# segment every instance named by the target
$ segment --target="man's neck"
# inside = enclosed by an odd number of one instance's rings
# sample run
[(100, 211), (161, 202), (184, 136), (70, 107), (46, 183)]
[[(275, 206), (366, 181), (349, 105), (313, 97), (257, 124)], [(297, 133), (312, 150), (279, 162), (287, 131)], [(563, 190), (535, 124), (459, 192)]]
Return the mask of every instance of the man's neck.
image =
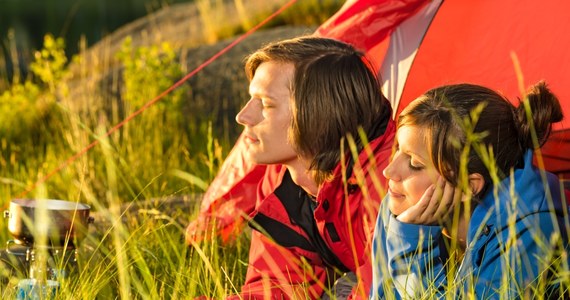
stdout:
[(317, 185), (311, 176), (307, 166), (300, 158), (295, 160), (285, 165), (290, 173), (293, 181), (296, 184), (305, 190), (309, 195), (316, 196), (318, 191), (318, 187)]

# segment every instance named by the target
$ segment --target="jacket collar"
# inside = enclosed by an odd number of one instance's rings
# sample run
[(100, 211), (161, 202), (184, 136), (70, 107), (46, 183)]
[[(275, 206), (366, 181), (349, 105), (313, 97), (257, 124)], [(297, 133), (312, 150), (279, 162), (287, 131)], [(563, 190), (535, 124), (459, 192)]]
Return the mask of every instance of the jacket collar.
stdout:
[(475, 242), (483, 235), (488, 235), (490, 230), (499, 230), (508, 225), (508, 220), (516, 213), (518, 219), (530, 214), (542, 211), (551, 211), (553, 206), (555, 211), (562, 212), (564, 205), (561, 200), (559, 191), (560, 191), (558, 178), (554, 175), (534, 167), (532, 163), (532, 158), (533, 152), (529, 149), (524, 156), (524, 164), (523, 168), (515, 169), (511, 176), (506, 177), (497, 185), (491, 186), (482, 200), (475, 208), (470, 221), (470, 227), (468, 233), (468, 243)]

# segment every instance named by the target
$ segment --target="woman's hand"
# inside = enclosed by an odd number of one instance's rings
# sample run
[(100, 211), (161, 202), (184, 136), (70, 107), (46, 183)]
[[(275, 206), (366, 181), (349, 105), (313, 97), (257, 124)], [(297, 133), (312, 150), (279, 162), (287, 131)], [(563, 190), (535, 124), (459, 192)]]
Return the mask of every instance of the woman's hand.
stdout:
[(406, 210), (397, 217), (398, 221), (405, 223), (429, 225), (440, 224), (444, 224), (452, 215), (453, 210), (461, 201), (462, 197), (462, 193), (460, 189), (455, 187), (441, 176), (440, 176), (436, 184), (429, 187), (418, 202)]

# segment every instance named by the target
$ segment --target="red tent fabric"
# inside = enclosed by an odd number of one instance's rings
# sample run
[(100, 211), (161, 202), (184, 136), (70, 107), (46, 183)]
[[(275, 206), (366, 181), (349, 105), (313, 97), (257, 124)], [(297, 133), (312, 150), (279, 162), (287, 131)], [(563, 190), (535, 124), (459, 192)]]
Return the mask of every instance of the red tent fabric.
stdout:
[[(432, 0), (426, 5), (394, 31), (386, 51), (394, 54), (391, 60), (376, 59), (384, 82), (384, 87), (398, 114), (411, 101), (429, 89), (438, 85), (467, 82), (483, 85), (499, 91), (512, 101), (516, 101), (528, 86), (544, 79), (560, 100), (568, 118), (554, 126), (554, 132), (549, 141), (542, 149), (546, 169), (566, 178), (570, 177), (570, 134), (567, 130), (570, 126), (570, 85), (565, 84), (570, 75), (570, 55), (566, 52), (570, 45), (570, 34), (565, 33), (570, 27), (570, 2), (562, 0), (541, 1), (535, 0), (480, 0), (476, 1), (460, 0)], [(327, 27), (346, 28), (350, 26), (338, 21), (348, 19), (342, 14), (356, 14), (360, 23), (352, 23), (353, 27), (375, 23), (375, 10), (385, 10), (389, 0), (350, 1), (346, 6), (363, 8), (358, 11), (348, 8), (331, 18), (318, 30), (325, 33)], [(363, 49), (373, 49), (385, 42), (374, 36), (367, 38), (348, 30), (336, 33), (332, 36), (354, 44)], [(425, 21), (418, 20), (417, 15), (428, 15), (431, 10), (431, 16), (424, 16)], [(411, 61), (409, 68), (401, 65), (404, 60)], [(393, 76), (395, 68), (399, 69), (398, 76)]]
[[(543, 148), (540, 157), (547, 169), (565, 178), (570, 178), (570, 85), (565, 83), (570, 76), (570, 34), (565, 33), (570, 27), (570, 1), (564, 0), (539, 1), (535, 0), (431, 0), (348, 0), (342, 9), (319, 28), (315, 34), (342, 40), (352, 44), (367, 53), (383, 80), (383, 90), (390, 100), (397, 114), (411, 101), (429, 89), (438, 85), (467, 82), (483, 85), (499, 91), (512, 101), (516, 101), (528, 86), (540, 80), (546, 80), (552, 90), (560, 99), (567, 118), (555, 126), (552, 136)], [(217, 225), (226, 235), (236, 229), (235, 225), (239, 211), (242, 215), (249, 214), (255, 203), (255, 183), (260, 180), (264, 167), (248, 164), (244, 157), (245, 146), (239, 140), (206, 194), (199, 219), (188, 227), (188, 242), (201, 235), (196, 224), (212, 219), (219, 220)]]

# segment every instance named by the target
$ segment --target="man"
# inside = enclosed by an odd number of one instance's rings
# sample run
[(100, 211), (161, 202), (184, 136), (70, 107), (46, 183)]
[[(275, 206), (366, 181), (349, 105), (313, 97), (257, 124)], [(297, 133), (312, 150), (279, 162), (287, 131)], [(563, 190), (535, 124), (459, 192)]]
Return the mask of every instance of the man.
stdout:
[[(247, 276), (240, 296), (246, 299), (315, 299), (334, 294), (337, 299), (352, 296), (367, 296), (371, 278), (371, 271), (369, 254), (373, 227), (381, 198), (384, 194), (384, 183), (380, 171), (386, 166), (391, 150), (394, 131), (390, 105), (380, 91), (379, 82), (361, 53), (347, 44), (326, 38), (304, 37), (270, 44), (252, 54), (246, 62), (246, 72), (250, 81), (249, 91), (251, 98), (236, 117), (237, 122), (245, 127), (244, 136), (247, 146), (247, 155), (254, 163), (270, 165), (258, 187), (256, 206), (249, 222), (253, 229)], [(343, 273), (343, 281), (330, 290), (331, 283)]]

